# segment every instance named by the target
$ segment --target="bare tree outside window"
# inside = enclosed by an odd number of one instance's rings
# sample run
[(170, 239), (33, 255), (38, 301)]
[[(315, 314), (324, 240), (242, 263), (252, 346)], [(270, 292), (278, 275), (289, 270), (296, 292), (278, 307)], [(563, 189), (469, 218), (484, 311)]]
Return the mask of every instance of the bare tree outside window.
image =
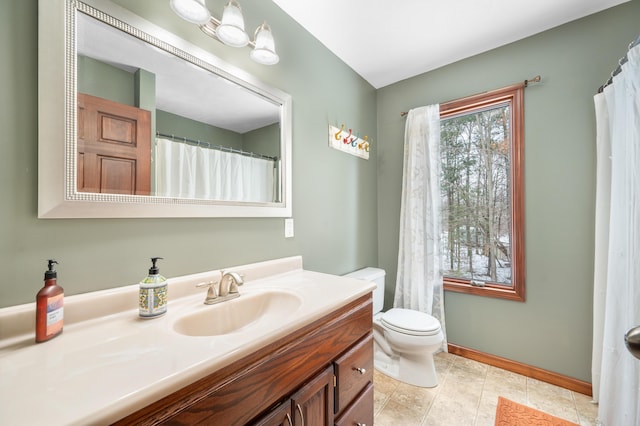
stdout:
[(441, 248), (445, 289), (524, 301), (524, 276), (522, 150), (522, 87), (516, 88), (512, 87), (441, 105), (441, 189), (442, 223)]
[(510, 180), (509, 105), (505, 105), (468, 115), (449, 118), (441, 121), (441, 182), (443, 229), (442, 237), (445, 275), (473, 280), (479, 280), (511, 285), (511, 248)]

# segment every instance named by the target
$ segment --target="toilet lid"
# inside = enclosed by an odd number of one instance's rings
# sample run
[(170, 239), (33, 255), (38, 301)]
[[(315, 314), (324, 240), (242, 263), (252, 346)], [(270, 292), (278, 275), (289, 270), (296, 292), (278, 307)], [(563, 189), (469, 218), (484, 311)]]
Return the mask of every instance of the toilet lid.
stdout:
[(425, 313), (409, 309), (393, 308), (386, 312), (382, 315), (381, 322), (390, 329), (404, 334), (420, 336), (436, 335), (440, 330), (440, 324), (438, 320), (432, 316)]

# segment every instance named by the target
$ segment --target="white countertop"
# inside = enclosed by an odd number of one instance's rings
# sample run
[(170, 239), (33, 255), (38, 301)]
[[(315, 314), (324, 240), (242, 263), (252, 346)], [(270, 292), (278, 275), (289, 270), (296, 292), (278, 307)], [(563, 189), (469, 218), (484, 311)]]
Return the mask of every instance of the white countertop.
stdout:
[(214, 336), (195, 337), (180, 334), (173, 329), (173, 324), (185, 314), (213, 307), (203, 304), (206, 289), (195, 289), (195, 284), (220, 278), (220, 270), (169, 279), (169, 301), (167, 314), (159, 318), (139, 319), (137, 308), (138, 285), (129, 286), (65, 298), (65, 326), (61, 335), (45, 343), (35, 344), (35, 303), (0, 309), (0, 425), (82, 425), (111, 423), (213, 372), (322, 317), (371, 291), (375, 285), (369, 282), (303, 270), (301, 257), (293, 257), (228, 269), (245, 274), (245, 284), (240, 287), (240, 298), (224, 302), (230, 304), (240, 301), (242, 297), (274, 289), (291, 293), (300, 298), (300, 304), (279, 327), (264, 329), (247, 327), (243, 332)]

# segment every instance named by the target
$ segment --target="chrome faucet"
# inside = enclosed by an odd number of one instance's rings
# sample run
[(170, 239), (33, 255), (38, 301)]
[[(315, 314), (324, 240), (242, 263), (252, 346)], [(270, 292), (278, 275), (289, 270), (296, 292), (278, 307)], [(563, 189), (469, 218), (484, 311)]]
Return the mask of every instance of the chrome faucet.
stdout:
[(196, 287), (208, 287), (207, 294), (204, 303), (207, 304), (215, 304), (241, 296), (237, 288), (244, 283), (242, 276), (240, 274), (233, 272), (223, 272), (220, 281), (203, 282), (196, 285)]

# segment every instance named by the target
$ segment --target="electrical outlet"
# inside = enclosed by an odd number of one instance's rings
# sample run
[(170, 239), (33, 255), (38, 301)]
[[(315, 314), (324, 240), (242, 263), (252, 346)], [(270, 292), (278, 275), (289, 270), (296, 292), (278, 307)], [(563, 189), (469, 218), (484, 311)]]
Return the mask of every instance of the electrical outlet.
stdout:
[(293, 218), (286, 218), (285, 221), (285, 227), (284, 225), (285, 231), (284, 230), (285, 235), (285, 238), (290, 238), (294, 237), (294, 222)]

